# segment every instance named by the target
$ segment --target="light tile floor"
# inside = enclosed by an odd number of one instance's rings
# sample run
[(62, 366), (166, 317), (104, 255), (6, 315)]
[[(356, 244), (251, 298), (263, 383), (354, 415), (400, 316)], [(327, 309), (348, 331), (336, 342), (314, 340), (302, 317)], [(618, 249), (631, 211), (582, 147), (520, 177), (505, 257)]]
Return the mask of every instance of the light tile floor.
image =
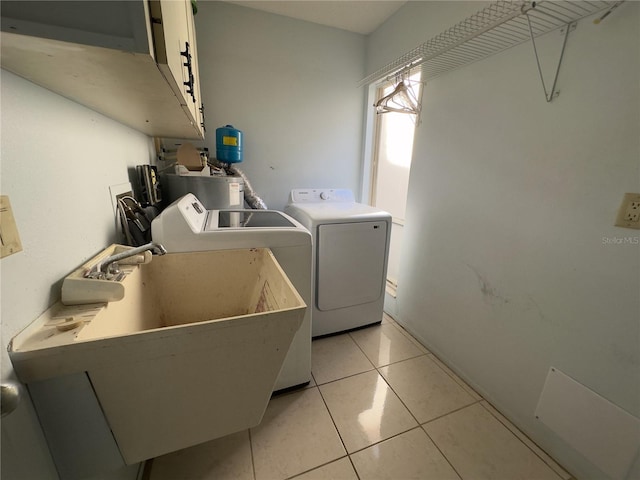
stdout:
[(273, 397), (260, 425), (252, 429), (154, 459), (148, 469), (150, 480), (223, 480), (228, 479), (269, 480), (293, 478), (303, 480), (373, 479), (496, 480), (568, 480), (572, 477), (386, 314), (381, 324), (348, 333), (314, 340), (312, 344), (312, 381), (309, 387)]

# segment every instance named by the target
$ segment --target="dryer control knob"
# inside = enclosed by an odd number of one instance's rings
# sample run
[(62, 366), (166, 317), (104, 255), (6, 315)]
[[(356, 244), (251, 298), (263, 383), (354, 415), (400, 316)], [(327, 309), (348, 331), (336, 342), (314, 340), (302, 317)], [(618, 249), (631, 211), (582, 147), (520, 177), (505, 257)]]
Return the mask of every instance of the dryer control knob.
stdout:
[(330, 197), (329, 193), (324, 191), (320, 193), (320, 198), (323, 200), (328, 200)]

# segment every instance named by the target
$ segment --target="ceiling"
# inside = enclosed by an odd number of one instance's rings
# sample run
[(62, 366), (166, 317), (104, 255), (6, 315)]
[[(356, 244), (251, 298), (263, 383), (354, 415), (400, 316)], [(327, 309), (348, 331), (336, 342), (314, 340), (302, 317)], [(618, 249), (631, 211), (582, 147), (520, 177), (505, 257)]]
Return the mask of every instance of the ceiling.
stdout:
[(272, 1), (268, 0), (260, 1), (228, 1), (231, 3), (280, 15), (319, 24), (346, 30), (366, 35), (372, 32), (401, 7), (407, 2), (403, 0), (386, 1), (382, 0), (359, 0), (355, 1), (329, 0), (314, 0)]

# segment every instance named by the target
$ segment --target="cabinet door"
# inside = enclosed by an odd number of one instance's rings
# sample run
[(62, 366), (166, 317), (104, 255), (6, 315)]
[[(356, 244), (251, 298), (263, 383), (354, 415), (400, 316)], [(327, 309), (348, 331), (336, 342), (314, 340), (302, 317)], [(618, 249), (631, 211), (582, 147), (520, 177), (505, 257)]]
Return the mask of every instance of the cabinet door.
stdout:
[(0, 66), (32, 82), (151, 136), (197, 139), (204, 137), (198, 116), (200, 103), (197, 84), (198, 77), (195, 50), (192, 54), (195, 102), (183, 82), (190, 80), (180, 52), (185, 50), (186, 42), (195, 43), (191, 7), (189, 0), (120, 0), (80, 1), (57, 0), (21, 1), (1, 0), (0, 20)]
[(198, 120), (198, 108), (195, 98), (195, 91), (194, 52), (189, 32), (189, 24), (193, 22), (190, 0), (153, 0), (150, 2), (156, 57), (156, 62), (195, 125), (199, 125)]
[(187, 15), (190, 44), (192, 47), (192, 67), (194, 78), (194, 85), (196, 116), (197, 123), (200, 128), (202, 134), (204, 134), (205, 127), (204, 106), (201, 94), (198, 55), (197, 43), (196, 38), (195, 19), (191, 9), (189, 10)]
[(120, 50), (142, 54), (149, 54), (152, 50), (150, 26), (148, 22), (148, 9), (146, 2), (121, 0), (69, 1), (36, 0), (31, 1), (1, 0), (2, 31), (6, 32), (79, 44)]

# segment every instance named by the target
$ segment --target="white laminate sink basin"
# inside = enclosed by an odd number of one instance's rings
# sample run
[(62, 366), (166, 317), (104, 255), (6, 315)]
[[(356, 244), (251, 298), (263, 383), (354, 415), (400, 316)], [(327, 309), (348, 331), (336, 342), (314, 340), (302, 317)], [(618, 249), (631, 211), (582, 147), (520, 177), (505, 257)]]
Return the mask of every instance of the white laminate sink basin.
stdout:
[(122, 282), (125, 292), (123, 300), (103, 304), (67, 306), (57, 303), (11, 341), (9, 354), (20, 381), (27, 383), (83, 372), (87, 373), (125, 461), (130, 464), (254, 426), (260, 422), (291, 341), (302, 321), (306, 306), (267, 248), (156, 255), (149, 264), (128, 267), (126, 278)]

